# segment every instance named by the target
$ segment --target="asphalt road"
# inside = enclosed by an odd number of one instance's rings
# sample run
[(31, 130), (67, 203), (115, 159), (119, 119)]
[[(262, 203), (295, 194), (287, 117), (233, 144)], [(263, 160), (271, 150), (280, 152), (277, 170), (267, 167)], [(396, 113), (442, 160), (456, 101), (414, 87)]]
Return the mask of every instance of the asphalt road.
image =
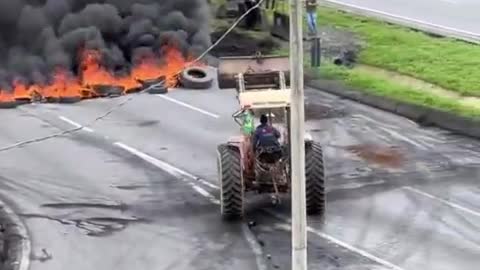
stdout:
[[(176, 90), (165, 96), (141, 95), (88, 130), (60, 138), (0, 153), (0, 184), (2, 197), (7, 200), (25, 221), (32, 239), (31, 270), (122, 269), (290, 269), (290, 242), (288, 198), (283, 202), (287, 205), (273, 208), (265, 197), (253, 198), (248, 208), (246, 221), (255, 221), (257, 225), (250, 229), (244, 224), (226, 224), (220, 221), (216, 177), (216, 145), (227, 140), (238, 129), (230, 117), (236, 107), (234, 92), (227, 90)], [(328, 179), (328, 211), (325, 225), (314, 218), (309, 218), (309, 263), (312, 269), (426, 269), (444, 270), (448, 269), (477, 270), (480, 260), (480, 142), (433, 128), (422, 128), (405, 119), (310, 89), (307, 93), (308, 128), (314, 138), (324, 144)], [(2, 131), (0, 135), (0, 147), (25, 139), (50, 134), (89, 122), (126, 97), (114, 99), (93, 100), (71, 105), (46, 104), (24, 106), (16, 110), (2, 111)], [(398, 146), (406, 156), (406, 163), (399, 169), (387, 169), (367, 164), (341, 147), (360, 143)]]
[(351, 5), (352, 7), (382, 13), (387, 16), (393, 16), (409, 21), (413, 20), (420, 24), (430, 24), (433, 26), (440, 27), (459, 32), (467, 32), (472, 35), (480, 37), (480, 17), (477, 15), (480, 8), (480, 2), (473, 0), (422, 0), (418, 1), (400, 0), (391, 0), (387, 1), (377, 0), (327, 0), (325, 1), (340, 4)]

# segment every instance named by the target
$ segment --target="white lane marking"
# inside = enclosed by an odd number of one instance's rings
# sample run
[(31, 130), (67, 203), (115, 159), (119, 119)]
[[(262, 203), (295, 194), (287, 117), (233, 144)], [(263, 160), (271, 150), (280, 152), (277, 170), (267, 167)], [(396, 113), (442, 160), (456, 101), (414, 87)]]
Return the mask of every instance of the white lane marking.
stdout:
[(208, 187), (215, 189), (219, 189), (219, 187), (207, 181), (187, 172), (176, 167), (163, 161), (161, 161), (155, 158), (140, 151), (125, 144), (120, 142), (116, 142), (113, 144), (137, 156), (171, 174), (182, 179), (186, 177), (199, 182)]
[[(189, 181), (181, 176), (185, 176), (196, 181), (196, 177), (191, 174), (162, 161), (120, 142), (116, 142), (115, 145), (148, 162), (157, 167), (186, 182), (199, 194), (209, 199), (212, 203), (217, 204), (221, 203), (211, 193)], [(403, 270), (403, 269), (388, 262), (360, 249), (356, 248), (333, 237), (310, 227), (306, 227), (308, 231), (328, 240), (349, 250), (383, 265), (396, 270)], [(290, 223), (290, 219), (284, 217), (268, 211), (271, 215)], [(257, 260), (261, 260), (258, 254), (262, 254), (254, 250), (254, 252), (257, 257)], [(248, 242), (252, 241), (247, 239)]]
[(221, 202), (214, 197), (216, 196), (214, 196), (204, 189), (199, 186), (194, 184), (190, 182), (187, 183), (198, 193), (208, 199), (213, 203), (217, 205), (221, 204), (219, 203)]
[(216, 114), (209, 112), (199, 108), (183, 102), (172, 98), (164, 95), (160, 95), (160, 94), (156, 96), (158, 96), (164, 99), (177, 104), (193, 110), (209, 116), (215, 118), (220, 118), (220, 116)]
[[(192, 175), (171, 165), (159, 160), (139, 151), (120, 142), (116, 142), (115, 145), (135, 155), (169, 173), (183, 180), (188, 184), (198, 193), (208, 199), (214, 204), (219, 205), (220, 201), (215, 198), (215, 196), (204, 189), (188, 180), (183, 177), (178, 177), (178, 174), (183, 175), (188, 177), (192, 180), (198, 180)], [(243, 233), (253, 252), (256, 258), (257, 270), (266, 270), (268, 269), (262, 255), (262, 251), (254, 236), (245, 224), (242, 224), (242, 229)], [(212, 184), (209, 185), (216, 187), (218, 190), (218, 187)]]
[(404, 186), (406, 187), (402, 187), (402, 188), (421, 195), (440, 202), (453, 208), (478, 217), (480, 217), (480, 213), (452, 202), (449, 201), (435, 196), (425, 192), (417, 189), (410, 186)]
[(20, 237), (22, 238), (22, 244), (21, 257), (19, 261), (12, 262), (14, 265), (18, 265), (18, 270), (28, 270), (30, 265), (31, 245), (30, 239), (26, 228), (24, 223), (22, 222), (20, 218), (9, 206), (4, 203), (0, 201), (0, 205), (11, 219), (16, 226)]
[(248, 226), (244, 223), (242, 223), (242, 231), (250, 247), (254, 253), (256, 258), (257, 269), (260, 270), (267, 270), (268, 268), (265, 262), (263, 255), (262, 249), (252, 232), (250, 230)]
[[(186, 181), (186, 178), (197, 181), (208, 186), (213, 188), (218, 189), (218, 186), (214, 185), (187, 172), (165, 162), (157, 159), (132, 147), (120, 142), (115, 142), (114, 145), (123, 149), (157, 167), (165, 171), (173, 176)], [(215, 204), (220, 202), (214, 198), (214, 197), (205, 190), (199, 186), (194, 184), (195, 183), (188, 182), (197, 192), (206, 197), (212, 201), (215, 200)]]
[[(307, 225), (307, 231), (327, 240), (346, 249), (358, 254), (375, 262), (391, 269), (400, 270), (404, 270), (404, 269), (387, 261), (367, 252), (367, 251), (362, 250), (342, 241), (329, 235), (311, 227)], [(265, 211), (279, 219), (286, 221), (284, 222), (288, 222), (284, 224), (277, 224), (276, 226), (282, 229), (291, 230), (291, 227), (288, 223), (292, 223), (290, 219), (278, 214), (274, 213), (270, 211)]]
[(459, 4), (459, 2), (455, 0), (441, 0), (439, 1), (445, 2), (451, 4)]
[(399, 15), (397, 15), (376, 9), (366, 7), (335, 0), (326, 0), (324, 1), (344, 6), (353, 8), (367, 11), (376, 13), (398, 19), (408, 21), (433, 27), (464, 34), (468, 35), (473, 36), (477, 39), (480, 38), (480, 33), (476, 33), (465, 30), (433, 23), (428, 22), (421, 20), (408, 17)]
[(396, 138), (407, 142), (423, 150), (428, 150), (428, 148), (421, 144), (397, 132), (390, 129), (379, 126), (379, 128), (390, 134), (391, 136), (396, 137)]
[(94, 130), (90, 128), (82, 126), (81, 124), (77, 123), (70, 119), (67, 119), (69, 118), (63, 116), (59, 116), (59, 119), (63, 120), (63, 121), (68, 123), (77, 128), (82, 128), (82, 130), (92, 133), (94, 132)]

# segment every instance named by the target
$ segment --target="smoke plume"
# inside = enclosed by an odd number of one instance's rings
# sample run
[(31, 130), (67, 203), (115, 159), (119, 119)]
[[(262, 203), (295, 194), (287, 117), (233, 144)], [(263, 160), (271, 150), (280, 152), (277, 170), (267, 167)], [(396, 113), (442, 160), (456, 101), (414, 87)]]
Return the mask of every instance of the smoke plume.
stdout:
[(206, 49), (211, 44), (208, 26), (209, 8), (206, 0), (42, 0), (0, 0), (0, 89), (8, 89), (14, 80), (19, 80), (25, 83), (43, 84), (48, 82), (50, 76), (54, 70), (59, 68), (77, 72), (79, 67), (79, 57), (82, 49), (94, 49), (102, 53), (103, 65), (113, 72), (125, 72), (131, 65), (145, 57), (161, 54), (160, 48), (164, 45), (174, 45), (185, 54), (196, 54)]

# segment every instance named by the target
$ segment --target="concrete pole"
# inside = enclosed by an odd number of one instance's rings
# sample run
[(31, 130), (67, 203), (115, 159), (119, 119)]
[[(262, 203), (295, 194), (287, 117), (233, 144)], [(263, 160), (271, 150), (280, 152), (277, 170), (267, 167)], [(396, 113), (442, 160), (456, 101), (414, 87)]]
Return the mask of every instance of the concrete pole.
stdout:
[(306, 212), (305, 168), (304, 122), (304, 93), (303, 64), (303, 7), (302, 0), (290, 0), (290, 64), (292, 97), (291, 98), (291, 165), (292, 207), (291, 205), (292, 217), (292, 270), (307, 270), (307, 236), (306, 227), (307, 223)]

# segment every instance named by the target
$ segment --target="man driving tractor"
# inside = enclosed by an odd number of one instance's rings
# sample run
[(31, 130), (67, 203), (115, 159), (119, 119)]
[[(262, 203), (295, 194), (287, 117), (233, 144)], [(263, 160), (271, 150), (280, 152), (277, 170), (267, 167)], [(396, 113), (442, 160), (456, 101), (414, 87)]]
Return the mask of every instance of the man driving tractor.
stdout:
[(271, 163), (279, 159), (282, 155), (282, 149), (279, 140), (281, 136), (280, 132), (273, 126), (268, 124), (268, 117), (263, 113), (260, 118), (260, 125), (256, 129), (252, 140), (254, 152), (260, 157), (265, 157), (267, 156), (262, 154), (270, 154), (267, 162)]

